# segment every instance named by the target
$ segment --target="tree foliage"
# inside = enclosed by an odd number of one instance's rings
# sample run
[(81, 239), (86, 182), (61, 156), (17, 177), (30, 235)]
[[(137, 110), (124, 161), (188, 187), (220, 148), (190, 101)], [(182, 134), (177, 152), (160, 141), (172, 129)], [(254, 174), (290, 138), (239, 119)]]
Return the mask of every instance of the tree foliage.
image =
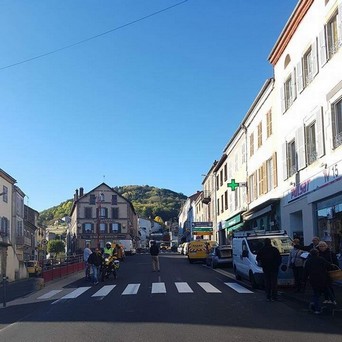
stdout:
[(65, 245), (64, 241), (60, 240), (51, 240), (48, 242), (47, 249), (48, 253), (54, 253), (56, 257), (57, 257), (59, 253), (63, 253), (65, 250)]

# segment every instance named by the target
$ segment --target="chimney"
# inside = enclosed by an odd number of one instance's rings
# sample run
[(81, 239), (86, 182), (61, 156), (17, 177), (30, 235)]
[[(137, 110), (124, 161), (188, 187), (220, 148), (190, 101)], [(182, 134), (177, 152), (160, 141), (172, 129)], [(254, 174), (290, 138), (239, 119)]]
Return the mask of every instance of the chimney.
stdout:
[(84, 188), (82, 187), (81, 186), (79, 190), (80, 192), (80, 196), (81, 198), (84, 194)]
[(74, 201), (77, 201), (78, 199), (78, 189), (76, 189), (75, 192), (74, 197)]

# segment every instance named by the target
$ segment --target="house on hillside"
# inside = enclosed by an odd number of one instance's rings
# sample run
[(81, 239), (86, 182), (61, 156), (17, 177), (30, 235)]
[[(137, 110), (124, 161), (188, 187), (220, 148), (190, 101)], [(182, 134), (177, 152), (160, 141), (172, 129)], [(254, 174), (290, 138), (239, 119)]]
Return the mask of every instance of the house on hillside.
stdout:
[(138, 238), (137, 219), (137, 215), (131, 202), (105, 183), (103, 183), (85, 194), (83, 187), (75, 191), (73, 204), (71, 209), (67, 243), (68, 253), (75, 253), (83, 251), (87, 242), (93, 248), (99, 245), (102, 249), (107, 241), (113, 242), (117, 240), (132, 239), (134, 244)]

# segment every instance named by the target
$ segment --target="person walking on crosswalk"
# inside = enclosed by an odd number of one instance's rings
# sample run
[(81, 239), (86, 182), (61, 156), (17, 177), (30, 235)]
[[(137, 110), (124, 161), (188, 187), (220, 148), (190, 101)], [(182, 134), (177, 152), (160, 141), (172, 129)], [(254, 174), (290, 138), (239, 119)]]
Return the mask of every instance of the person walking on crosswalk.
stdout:
[(159, 248), (155, 241), (151, 241), (150, 253), (152, 258), (152, 267), (154, 272), (158, 271), (159, 272), (160, 272), (159, 255)]
[(88, 259), (88, 263), (92, 266), (93, 282), (94, 285), (97, 285), (99, 282), (99, 270), (102, 263), (102, 256), (101, 252), (99, 248), (96, 248), (94, 252), (90, 255)]

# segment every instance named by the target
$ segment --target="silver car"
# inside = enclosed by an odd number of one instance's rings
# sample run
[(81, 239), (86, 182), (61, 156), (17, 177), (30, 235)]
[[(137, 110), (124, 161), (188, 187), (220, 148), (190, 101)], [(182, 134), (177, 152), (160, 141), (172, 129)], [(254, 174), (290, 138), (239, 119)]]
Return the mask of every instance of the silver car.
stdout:
[(220, 246), (212, 247), (206, 259), (206, 265), (212, 267), (212, 268), (221, 267), (227, 267), (232, 265), (232, 246), (230, 245), (222, 245)]

